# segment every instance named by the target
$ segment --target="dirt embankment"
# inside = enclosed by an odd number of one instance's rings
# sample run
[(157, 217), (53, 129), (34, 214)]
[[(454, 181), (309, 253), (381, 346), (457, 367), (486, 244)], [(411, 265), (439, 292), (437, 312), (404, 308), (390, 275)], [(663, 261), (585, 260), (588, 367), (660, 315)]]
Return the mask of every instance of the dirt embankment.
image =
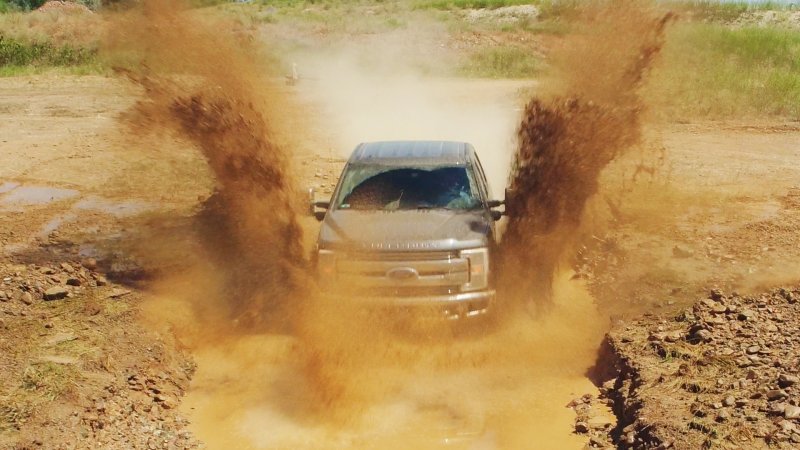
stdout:
[(799, 359), (797, 330), (800, 325), (800, 288), (778, 288), (763, 294), (742, 296), (714, 290), (704, 299), (674, 316), (648, 316), (634, 321), (619, 324), (609, 336), (609, 352), (618, 372), (617, 378), (604, 385), (604, 397), (611, 400), (620, 422), (611, 433), (621, 449), (684, 448), (796, 448), (800, 442), (800, 405), (797, 400)]

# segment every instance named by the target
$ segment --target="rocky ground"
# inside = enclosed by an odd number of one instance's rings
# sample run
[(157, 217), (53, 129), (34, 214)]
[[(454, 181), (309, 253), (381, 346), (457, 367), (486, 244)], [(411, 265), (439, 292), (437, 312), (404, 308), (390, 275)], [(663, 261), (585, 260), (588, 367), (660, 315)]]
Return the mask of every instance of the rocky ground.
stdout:
[[(800, 286), (780, 288), (758, 295), (743, 295), (712, 290), (708, 296), (674, 316), (648, 315), (634, 321), (618, 324), (608, 337), (607, 359), (613, 364), (614, 377), (604, 382), (601, 399), (584, 398), (573, 405), (577, 411), (576, 432), (589, 434), (592, 440), (590, 447), (603, 448), (609, 441), (624, 449), (709, 448), (798, 448), (800, 444), (800, 377), (800, 348), (796, 331), (800, 325)], [(593, 425), (588, 418), (594, 402), (610, 404), (620, 420), (616, 427)]]
[(142, 295), (135, 290), (108, 281), (98, 268), (95, 259), (88, 259), (39, 264), (0, 263), (0, 398), (0, 448), (17, 449), (41, 448), (54, 449), (99, 448), (117, 449), (196, 448), (199, 444), (186, 429), (187, 422), (175, 409), (188, 386), (194, 367), (189, 356), (177, 348), (171, 339), (146, 331), (137, 320), (137, 305)]

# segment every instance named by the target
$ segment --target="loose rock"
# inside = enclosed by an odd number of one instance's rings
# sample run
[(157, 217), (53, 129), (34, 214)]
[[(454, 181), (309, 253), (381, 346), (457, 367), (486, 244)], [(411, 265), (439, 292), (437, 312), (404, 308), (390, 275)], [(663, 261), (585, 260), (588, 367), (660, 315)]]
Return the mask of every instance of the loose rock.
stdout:
[(33, 304), (33, 298), (30, 292), (24, 292), (20, 297), (20, 301), (27, 305), (29, 305)]
[(56, 286), (49, 289), (45, 291), (44, 295), (44, 299), (48, 301), (57, 300), (67, 297), (68, 293), (66, 288), (60, 286)]
[(787, 405), (783, 411), (783, 415), (785, 419), (796, 419), (800, 418), (800, 407), (795, 406), (791, 405)]

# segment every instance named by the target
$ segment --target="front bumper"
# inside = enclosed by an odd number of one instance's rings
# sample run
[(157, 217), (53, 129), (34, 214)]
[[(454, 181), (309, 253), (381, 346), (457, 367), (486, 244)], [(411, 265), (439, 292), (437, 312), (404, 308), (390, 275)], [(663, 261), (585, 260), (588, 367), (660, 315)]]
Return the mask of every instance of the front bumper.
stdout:
[(361, 307), (400, 313), (419, 314), (443, 317), (452, 320), (467, 319), (482, 316), (488, 313), (494, 305), (496, 294), (496, 290), (485, 290), (480, 291), (441, 295), (407, 296), (370, 296), (330, 293), (322, 294), (325, 299), (333, 301), (348, 301)]

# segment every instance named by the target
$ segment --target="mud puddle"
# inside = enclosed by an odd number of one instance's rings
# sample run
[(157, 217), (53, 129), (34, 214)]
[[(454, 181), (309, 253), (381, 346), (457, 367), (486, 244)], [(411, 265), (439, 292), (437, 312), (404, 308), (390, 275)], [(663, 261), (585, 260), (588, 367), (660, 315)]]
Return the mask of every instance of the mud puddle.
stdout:
[[(143, 201), (133, 199), (121, 200), (114, 200), (94, 195), (83, 195), (79, 190), (39, 185), (24, 185), (13, 182), (5, 182), (0, 185), (0, 207), (6, 210), (14, 209), (47, 204), (63, 200), (74, 199), (78, 200), (71, 207), (74, 212), (98, 212), (117, 217), (126, 217), (142, 213), (154, 209), (153, 205)], [(76, 215), (70, 213), (70, 218)]]
[(0, 185), (0, 211), (28, 213), (28, 208), (46, 206), (61, 201), (68, 201), (45, 221), (37, 225), (31, 225), (35, 230), (22, 240), (7, 243), (1, 247), (6, 254), (20, 253), (35, 245), (37, 240), (45, 240), (53, 233), (59, 231), (64, 227), (86, 219), (87, 214), (91, 215), (91, 219), (94, 224), (90, 228), (83, 227), (84, 231), (94, 230), (98, 219), (103, 216), (115, 219), (123, 219), (154, 210), (154, 205), (138, 200), (113, 200), (94, 195), (85, 195), (78, 190), (39, 185), (24, 185), (13, 182), (6, 182)]
[(133, 200), (126, 200), (120, 201), (107, 199), (96, 196), (88, 196), (78, 201), (73, 207), (74, 210), (81, 211), (90, 211), (104, 213), (119, 218), (128, 217), (146, 212), (150, 210), (154, 209), (153, 205), (143, 201)]
[(3, 182), (0, 186), (0, 194), (3, 194), (20, 186), (20, 184), (19, 183), (9, 182)]
[(50, 186), (32, 186), (21, 185), (14, 183), (3, 183), (0, 187), (0, 193), (6, 192), (0, 199), (0, 205), (3, 205), (5, 210), (29, 206), (46, 204), (57, 201), (72, 198), (80, 193), (76, 190), (52, 187)]
[(336, 448), (453, 448), (486, 449), (521, 448), (558, 449), (583, 448), (586, 438), (573, 434), (575, 414), (566, 404), (586, 393), (598, 394), (585, 374), (607, 327), (598, 318), (593, 301), (579, 282), (559, 277), (554, 308), (548, 316), (535, 320), (523, 315), (510, 320), (495, 331), (441, 343), (420, 343), (401, 338), (385, 344), (403, 363), (376, 357), (365, 373), (353, 374), (358, 391), (370, 392), (369, 401), (342, 405), (348, 412), (345, 420), (331, 420), (339, 414), (316, 415), (311, 383), (302, 369), (299, 344), (291, 335), (255, 334), (199, 348), (193, 355), (199, 367), (182, 407), (191, 420), (194, 433), (211, 448), (271, 449)]

